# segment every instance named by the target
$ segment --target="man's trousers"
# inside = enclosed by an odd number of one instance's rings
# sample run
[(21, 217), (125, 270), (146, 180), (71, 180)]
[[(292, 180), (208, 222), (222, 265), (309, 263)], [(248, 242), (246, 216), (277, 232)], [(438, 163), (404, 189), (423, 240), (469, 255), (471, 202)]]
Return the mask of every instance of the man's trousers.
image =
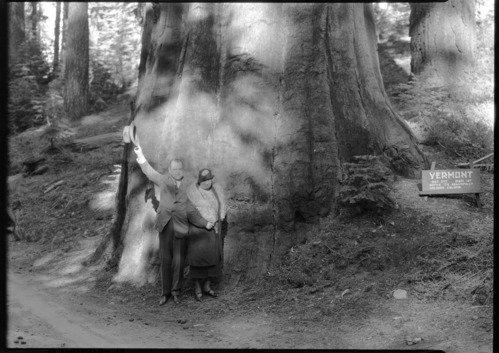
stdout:
[(185, 238), (175, 238), (173, 224), (174, 220), (172, 218), (164, 228), (162, 232), (159, 232), (159, 252), (161, 264), (160, 270), (162, 286), (162, 295), (167, 296), (170, 294), (175, 295), (179, 295), (183, 279), (183, 273), (187, 246), (187, 242)]

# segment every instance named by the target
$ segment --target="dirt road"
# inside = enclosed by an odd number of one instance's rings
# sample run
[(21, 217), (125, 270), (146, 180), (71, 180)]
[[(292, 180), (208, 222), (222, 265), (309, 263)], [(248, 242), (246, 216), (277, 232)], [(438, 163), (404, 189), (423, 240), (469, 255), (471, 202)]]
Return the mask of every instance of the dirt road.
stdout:
[(56, 347), (86, 347), (97, 348), (122, 347), (127, 348), (137, 346), (137, 342), (126, 336), (118, 336), (119, 340), (111, 335), (100, 325), (93, 320), (89, 321), (83, 311), (83, 307), (77, 308), (74, 304), (69, 307), (65, 301), (50, 296), (41, 285), (18, 274), (9, 273), (8, 284), (8, 307), (9, 327), (7, 339), (8, 347), (18, 347), (22, 348), (33, 347), (51, 348)]
[[(432, 312), (428, 306), (409, 302), (394, 302), (383, 308), (364, 324), (356, 328), (352, 326), (324, 326), (312, 323), (303, 323), (299, 325), (263, 312), (243, 317), (239, 315), (229, 315), (225, 318), (212, 321), (200, 310), (196, 313), (195, 303), (188, 299), (178, 307), (169, 304), (161, 308), (155, 307), (148, 310), (138, 310), (132, 306), (115, 303), (89, 293), (79, 293), (49, 286), (48, 277), (10, 271), (8, 281), (8, 310), (9, 320), (7, 342), (8, 348), (236, 348), (284, 348), (385, 349), (409, 349), (406, 343), (407, 337), (425, 337), (417, 346), (418, 349), (441, 349), (446, 352), (493, 352), (487, 338), (469, 334), (477, 331), (469, 329), (475, 322), (470, 315), (477, 314), (474, 310), (462, 310), (453, 306), (440, 307)], [(450, 321), (448, 312), (455, 313)]]
[(115, 310), (111, 307), (103, 308), (97, 299), (86, 298), (84, 303), (63, 293), (56, 293), (57, 289), (47, 288), (41, 281), (11, 272), (8, 279), (8, 314), (9, 320), (7, 342), (8, 348), (43, 348), (66, 347), (105, 348), (182, 348), (205, 347), (210, 344), (204, 340), (197, 341), (185, 334), (184, 328), (173, 322), (161, 322), (161, 329), (140, 318), (124, 316), (122, 310)]
[(141, 308), (87, 292), (59, 286), (55, 276), (48, 274), (33, 274), (24, 267), (22, 271), (12, 270), (8, 272), (8, 325), (7, 348), (194, 348), (245, 348), (280, 347), (284, 339), (289, 342), (292, 331), (285, 333), (279, 338), (281, 332), (274, 329), (272, 319), (265, 314), (248, 317), (229, 317), (213, 323), (203, 312), (196, 313), (196, 308), (192, 307), (188, 299), (177, 308), (171, 302), (161, 308), (155, 305), (145, 310)]

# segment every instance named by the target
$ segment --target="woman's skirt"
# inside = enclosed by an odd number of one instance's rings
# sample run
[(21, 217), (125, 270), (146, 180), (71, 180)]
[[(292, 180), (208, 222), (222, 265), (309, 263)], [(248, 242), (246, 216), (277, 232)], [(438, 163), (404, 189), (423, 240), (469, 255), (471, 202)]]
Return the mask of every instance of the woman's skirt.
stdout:
[(189, 272), (188, 277), (191, 279), (203, 279), (214, 278), (222, 276), (222, 268), (220, 263), (216, 265), (203, 267), (199, 267), (190, 265), (189, 268)]

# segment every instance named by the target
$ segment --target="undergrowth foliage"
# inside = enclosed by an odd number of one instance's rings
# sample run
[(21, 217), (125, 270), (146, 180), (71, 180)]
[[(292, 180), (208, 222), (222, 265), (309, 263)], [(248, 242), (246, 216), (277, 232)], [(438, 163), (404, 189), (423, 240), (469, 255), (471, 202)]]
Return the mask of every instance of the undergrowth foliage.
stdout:
[[(445, 82), (430, 83), (409, 73), (411, 56), (408, 36), (410, 8), (407, 4), (378, 4), (374, 5), (377, 28), (380, 35), (379, 46), (383, 74), (386, 89), (391, 101), (422, 144), (444, 149), (449, 157), (464, 162), (482, 157), (492, 152), (494, 147), (493, 131), (494, 127), (494, 41), (495, 34), (494, 23), (494, 3), (486, 0), (477, 0), (475, 6), (476, 35), (475, 64), (466, 68), (465, 72), (445, 78)], [(409, 77), (399, 74), (403, 67)], [(392, 67), (388, 68), (386, 62), (391, 62)]]
[(382, 157), (369, 155), (363, 156), (354, 156), (352, 163), (343, 163), (344, 176), (341, 182), (340, 192), (338, 204), (354, 215), (364, 212), (374, 212), (380, 214), (388, 212), (397, 208), (396, 204), (389, 195), (391, 191), (390, 186), (393, 181), (393, 175), (391, 171), (382, 160)]
[(492, 80), (481, 78), (476, 73), (471, 75), (465, 80), (473, 84), (463, 83), (445, 86), (430, 87), (416, 77), (412, 77), (409, 82), (395, 85), (391, 88), (390, 93), (392, 100), (423, 144), (444, 148), (450, 156), (467, 159), (476, 159), (492, 151), (494, 146), (493, 135), (492, 109), (493, 93)]
[(356, 281), (355, 276), (361, 276), (364, 271), (374, 274), (379, 274), (384, 271), (389, 274), (392, 269), (413, 264), (419, 251), (425, 247), (414, 234), (405, 234), (397, 236), (398, 226), (393, 222), (374, 222), (372, 217), (361, 216), (354, 225), (344, 219), (336, 218), (331, 218), (324, 221), (315, 237), (305, 244), (295, 246), (284, 256), (283, 265), (283, 276), (291, 287), (299, 288), (305, 286), (311, 286), (330, 281), (335, 289), (340, 290), (357, 287), (362, 283)]
[[(348, 303), (364, 303), (374, 294), (385, 297), (398, 288), (408, 289), (411, 296), (427, 302), (442, 299), (448, 299), (480, 305), (487, 305), (493, 303), (493, 240), (492, 221), (476, 214), (475, 220), (445, 218), (408, 207), (380, 217), (373, 217), (367, 214), (357, 218), (355, 222), (339, 217), (330, 217), (322, 221), (320, 227), (307, 241), (292, 247), (283, 255), (282, 264), (275, 274), (283, 289), (300, 290), (304, 293), (312, 293), (328, 291), (336, 307)], [(348, 291), (347, 297), (342, 297)]]
[(23, 131), (31, 127), (39, 126), (45, 123), (45, 114), (44, 103), (46, 99), (47, 88), (46, 84), (49, 78), (50, 68), (44, 57), (41, 44), (34, 40), (29, 39), (20, 45), (18, 56), (14, 62), (9, 63), (9, 86), (8, 97), (9, 129), (15, 133)]

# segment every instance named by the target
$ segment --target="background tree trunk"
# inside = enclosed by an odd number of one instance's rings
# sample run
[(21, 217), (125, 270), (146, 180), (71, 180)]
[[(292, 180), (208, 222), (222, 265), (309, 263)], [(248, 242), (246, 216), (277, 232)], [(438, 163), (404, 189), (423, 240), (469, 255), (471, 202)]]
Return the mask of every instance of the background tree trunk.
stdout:
[(476, 43), (475, 16), (475, 0), (450, 0), (443, 3), (412, 3), (410, 19), (411, 55), (411, 72), (424, 78), (431, 79), (437, 82), (446, 82), (460, 77), (469, 66), (474, 64), (475, 60), (474, 54)]
[(89, 39), (88, 16), (88, 3), (76, 3), (70, 2), (68, 8), (68, 22), (66, 34), (67, 40), (66, 47), (64, 81), (65, 86), (64, 93), (64, 105), (70, 119), (78, 119), (85, 115), (88, 111), (88, 104), (89, 58)]
[(9, 15), (9, 66), (14, 64), (16, 59), (19, 46), (24, 42), (25, 38), (25, 23), (24, 2), (12, 2), (8, 3)]
[(124, 65), (123, 61), (124, 56), (125, 24), (125, 19), (126, 3), (121, 4), (120, 12), (119, 27), (120, 28), (119, 33), (117, 37), (119, 43), (117, 43), (118, 51), (118, 64), (117, 71), (121, 79), (121, 86), (125, 88), (126, 82), (124, 75)]
[(34, 39), (39, 39), (38, 32), (38, 22), (39, 18), (38, 9), (38, 3), (36, 2), (30, 2), (31, 8), (30, 23), (31, 21), (31, 38)]
[(64, 76), (65, 72), (66, 52), (67, 33), (68, 11), (68, 7), (69, 3), (64, 1), (63, 5), (62, 16), (62, 27), (61, 40), (60, 65), (60, 71)]
[[(306, 238), (320, 218), (335, 211), (343, 163), (360, 154), (386, 154), (399, 166), (399, 174), (414, 177), (425, 161), (410, 130), (391, 107), (383, 87), (376, 49), (376, 39), (372, 9), (369, 4), (285, 4), (274, 3), (182, 4), (163, 3), (146, 6), (135, 120), (139, 139), (146, 157), (157, 170), (164, 172), (171, 158), (183, 158), (187, 176), (191, 183), (201, 168), (208, 167), (213, 170), (217, 182), (223, 185), (229, 199), (229, 231), (225, 243), (225, 278), (255, 278), (279, 263), (279, 256), (296, 242)], [(157, 235), (152, 226), (154, 211), (150, 202), (143, 203), (147, 180), (135, 163), (135, 154), (130, 153), (127, 213), (121, 239), (123, 250), (116, 279), (139, 282), (151, 280), (149, 264), (158, 245)]]
[(60, 32), (60, 28), (61, 6), (61, 2), (56, 2), (56, 16), (55, 20), (54, 39), (54, 50), (53, 71), (56, 73), (59, 65), (59, 52)]

